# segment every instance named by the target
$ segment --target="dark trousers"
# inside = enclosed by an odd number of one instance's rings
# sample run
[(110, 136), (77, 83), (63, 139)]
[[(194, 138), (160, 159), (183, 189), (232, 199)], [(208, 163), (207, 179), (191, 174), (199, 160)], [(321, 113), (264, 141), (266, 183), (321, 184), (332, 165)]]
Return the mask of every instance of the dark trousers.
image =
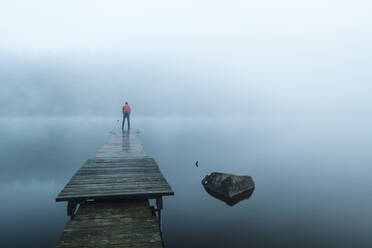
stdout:
[(124, 114), (123, 117), (122, 125), (122, 129), (124, 129), (125, 119), (127, 119), (128, 127), (128, 131), (130, 128), (130, 121), (129, 114)]

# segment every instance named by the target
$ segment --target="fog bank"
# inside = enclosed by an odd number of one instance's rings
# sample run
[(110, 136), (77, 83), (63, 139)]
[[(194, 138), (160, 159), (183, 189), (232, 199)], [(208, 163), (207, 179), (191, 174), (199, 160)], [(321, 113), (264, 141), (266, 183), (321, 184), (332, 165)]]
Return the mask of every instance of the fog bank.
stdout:
[(346, 1), (315, 1), (304, 3), (289, 0), (279, 3), (269, 0), (257, 3), (234, 1), (229, 3), (210, 1), (165, 2), (139, 1), (128, 3), (117, 1), (74, 1), (54, 2), (39, 0), (35, 1), (13, 1), (3, 5), (0, 12), (0, 115), (112, 115), (120, 112), (120, 107), (126, 100), (131, 104), (135, 115), (254, 115), (258, 114), (295, 115), (310, 114), (333, 115), (370, 115), (371, 70), (372, 18), (368, 11), (372, 4), (366, 0), (350, 3)]

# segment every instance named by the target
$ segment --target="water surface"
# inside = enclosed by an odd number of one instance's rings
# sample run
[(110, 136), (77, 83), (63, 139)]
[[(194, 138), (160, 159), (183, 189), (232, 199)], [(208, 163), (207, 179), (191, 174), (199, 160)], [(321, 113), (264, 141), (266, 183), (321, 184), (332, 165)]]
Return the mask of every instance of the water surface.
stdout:
[[(175, 193), (174, 197), (165, 197), (163, 216), (164, 239), (168, 247), (372, 247), (372, 238), (369, 231), (372, 226), (372, 180), (370, 180), (372, 155), (369, 150), (372, 144), (371, 120), (367, 118), (311, 117), (271, 117), (192, 118), (165, 117), (153, 118), (132, 118), (132, 127), (141, 129), (143, 145), (147, 153), (155, 158)], [(55, 197), (79, 167), (89, 158), (93, 157), (107, 138), (116, 121), (115, 117), (60, 118), (30, 118), (0, 118), (0, 154), (1, 158), (0, 195), (2, 200), (0, 218), (0, 247), (52, 247), (58, 239), (67, 220), (65, 203), (55, 203)], [(232, 207), (208, 194), (201, 185), (202, 177), (214, 171), (252, 176), (257, 186), (250, 198), (240, 202)], [(195, 167), (195, 160), (199, 160), (199, 168)]]

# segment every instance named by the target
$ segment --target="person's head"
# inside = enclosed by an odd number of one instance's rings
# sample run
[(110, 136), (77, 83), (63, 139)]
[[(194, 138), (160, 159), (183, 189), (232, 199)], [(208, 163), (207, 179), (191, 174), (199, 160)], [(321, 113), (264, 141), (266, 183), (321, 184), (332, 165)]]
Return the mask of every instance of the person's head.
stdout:
[(128, 105), (128, 102), (125, 102), (125, 105)]

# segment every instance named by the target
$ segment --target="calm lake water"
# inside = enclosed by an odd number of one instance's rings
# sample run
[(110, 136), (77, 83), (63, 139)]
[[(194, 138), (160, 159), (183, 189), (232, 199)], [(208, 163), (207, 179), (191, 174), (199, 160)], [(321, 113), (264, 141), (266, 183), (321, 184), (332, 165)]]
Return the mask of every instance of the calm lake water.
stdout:
[[(155, 158), (175, 193), (174, 197), (165, 197), (163, 216), (163, 230), (166, 247), (368, 247), (372, 247), (372, 151), (372, 119), (357, 117), (344, 118), (324, 116), (320, 117), (277, 117), (185, 118), (172, 117), (156, 118), (138, 118), (132, 116), (132, 126), (141, 130), (143, 144), (147, 153)], [(0, 155), (1, 159), (0, 190), (0, 247), (54, 247), (68, 219), (66, 215), (66, 203), (56, 203), (54, 198), (85, 160), (94, 156), (107, 139), (118, 117), (92, 118), (4, 118), (0, 119)], [(251, 197), (231, 207), (206, 193), (200, 182), (204, 176), (214, 171), (253, 176), (256, 188)], [(196, 159), (200, 162), (198, 168), (194, 166)]]

